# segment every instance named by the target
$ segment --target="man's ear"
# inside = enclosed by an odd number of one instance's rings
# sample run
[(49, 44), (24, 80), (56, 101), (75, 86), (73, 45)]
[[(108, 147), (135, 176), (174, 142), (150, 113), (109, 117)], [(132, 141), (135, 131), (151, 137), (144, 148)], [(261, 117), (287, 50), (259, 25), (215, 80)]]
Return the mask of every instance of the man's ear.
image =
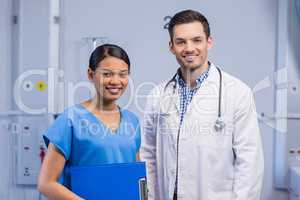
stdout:
[(173, 43), (170, 39), (169, 44), (169, 49), (174, 55)]
[(213, 46), (213, 39), (210, 35), (207, 40), (208, 45), (208, 49), (211, 49)]

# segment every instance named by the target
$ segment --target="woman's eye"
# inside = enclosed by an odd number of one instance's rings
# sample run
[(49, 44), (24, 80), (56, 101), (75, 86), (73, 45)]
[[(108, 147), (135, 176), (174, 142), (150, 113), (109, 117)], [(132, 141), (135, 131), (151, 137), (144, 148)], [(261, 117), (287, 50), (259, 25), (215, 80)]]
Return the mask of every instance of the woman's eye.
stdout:
[(112, 75), (112, 73), (108, 72), (103, 73), (103, 76), (106, 77), (111, 77)]

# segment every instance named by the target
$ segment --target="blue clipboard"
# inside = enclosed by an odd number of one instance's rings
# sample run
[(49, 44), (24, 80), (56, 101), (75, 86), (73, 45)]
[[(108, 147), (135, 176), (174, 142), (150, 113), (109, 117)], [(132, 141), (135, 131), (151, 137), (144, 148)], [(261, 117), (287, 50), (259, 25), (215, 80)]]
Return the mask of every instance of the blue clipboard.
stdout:
[(147, 200), (146, 172), (146, 167), (144, 162), (137, 162), (133, 163), (108, 164), (93, 166), (88, 166), (70, 167), (71, 186), (71, 190), (78, 195), (86, 200)]

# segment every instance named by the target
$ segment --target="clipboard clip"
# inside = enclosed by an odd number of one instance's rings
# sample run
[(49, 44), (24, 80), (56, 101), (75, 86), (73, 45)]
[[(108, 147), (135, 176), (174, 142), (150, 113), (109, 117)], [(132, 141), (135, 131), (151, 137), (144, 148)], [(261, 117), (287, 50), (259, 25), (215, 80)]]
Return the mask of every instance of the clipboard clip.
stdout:
[(140, 200), (148, 200), (148, 196), (147, 183), (146, 178), (143, 178), (139, 179), (139, 188)]

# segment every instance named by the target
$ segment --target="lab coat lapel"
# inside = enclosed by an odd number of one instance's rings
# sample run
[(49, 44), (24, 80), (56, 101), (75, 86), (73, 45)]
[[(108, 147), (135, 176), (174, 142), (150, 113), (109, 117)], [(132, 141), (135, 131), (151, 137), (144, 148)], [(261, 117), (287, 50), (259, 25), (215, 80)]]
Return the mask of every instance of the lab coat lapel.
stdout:
[(174, 90), (174, 88), (175, 82), (171, 82), (173, 83), (170, 83), (168, 87), (167, 86), (166, 95), (168, 100), (162, 103), (167, 107), (170, 108), (169, 111), (174, 111), (174, 107), (176, 110), (177, 114), (179, 113), (180, 109), (180, 101), (178, 89), (178, 83), (177, 86)]

